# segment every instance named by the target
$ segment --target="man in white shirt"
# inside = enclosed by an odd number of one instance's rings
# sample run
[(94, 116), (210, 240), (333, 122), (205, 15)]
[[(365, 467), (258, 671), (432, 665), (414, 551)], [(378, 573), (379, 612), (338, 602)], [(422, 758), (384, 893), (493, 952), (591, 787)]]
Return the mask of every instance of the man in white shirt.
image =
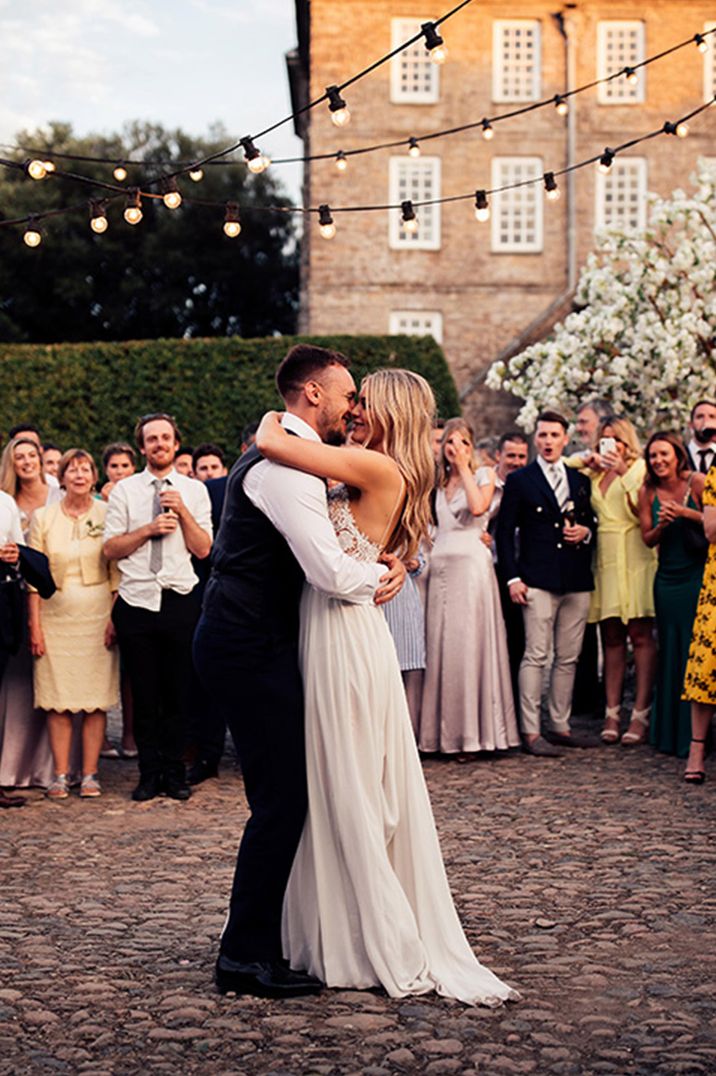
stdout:
[(704, 399), (695, 403), (691, 410), (690, 421), (691, 438), (687, 446), (687, 450), (693, 469), (705, 475), (716, 462), (716, 402)]
[[(386, 558), (390, 567), (362, 562), (343, 554), (328, 516), (325, 484), (320, 478), (262, 459), (254, 445), (238, 459), (229, 476), (220, 527), (212, 557), (212, 569), (194, 642), (195, 661), (201, 678), (226, 717), (239, 754), (251, 814), (240, 845), (228, 916), (216, 970), (218, 990), (280, 998), (316, 993), (322, 986), (313, 976), (290, 970), (282, 961), (281, 910), (288, 877), (305, 820), (307, 801), (303, 722), (303, 691), (298, 659), (299, 603), (305, 580), (334, 597), (358, 603), (393, 597), (405, 578), (405, 568), (393, 557)], [(307, 345), (292, 347), (277, 372), (277, 387), (287, 406), (283, 424), (293, 435), (335, 443), (344, 438), (356, 388), (343, 355)]]
[(173, 462), (181, 439), (174, 417), (161, 412), (141, 417), (135, 429), (136, 442), (147, 463), (146, 469), (119, 482), (110, 493), (105, 524), (105, 556), (118, 562), (121, 583), (113, 614), (119, 645), (128, 671), (134, 700), (134, 729), (139, 758), (140, 780), (132, 795), (138, 802), (153, 798), (163, 791), (174, 799), (189, 799), (184, 762), (192, 639), (199, 612), (198, 579), (191, 562), (192, 555), (202, 560), (209, 555), (212, 539), (211, 506), (204, 484), (176, 473)]

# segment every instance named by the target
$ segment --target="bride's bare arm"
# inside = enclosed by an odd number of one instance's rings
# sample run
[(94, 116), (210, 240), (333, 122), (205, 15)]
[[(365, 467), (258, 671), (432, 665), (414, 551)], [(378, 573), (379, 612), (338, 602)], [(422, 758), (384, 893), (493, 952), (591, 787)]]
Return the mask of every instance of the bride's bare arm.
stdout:
[(382, 453), (360, 447), (336, 447), (290, 435), (283, 429), (277, 412), (268, 412), (262, 419), (256, 434), (256, 446), (264, 457), (322, 478), (329, 478), (362, 490), (369, 488), (398, 476), (397, 465)]

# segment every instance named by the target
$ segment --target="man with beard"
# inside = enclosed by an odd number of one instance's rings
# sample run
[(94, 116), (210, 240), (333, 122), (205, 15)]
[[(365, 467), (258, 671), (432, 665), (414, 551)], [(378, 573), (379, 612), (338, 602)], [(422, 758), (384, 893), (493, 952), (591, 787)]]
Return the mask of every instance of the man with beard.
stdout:
[(696, 402), (692, 408), (690, 418), (690, 427), (692, 436), (687, 446), (687, 450), (693, 469), (705, 475), (716, 460), (716, 402), (704, 399)]
[(201, 560), (209, 556), (212, 540), (211, 505), (204, 484), (177, 473), (173, 464), (181, 441), (175, 418), (162, 412), (141, 417), (135, 428), (136, 443), (147, 464), (146, 469), (119, 482), (110, 493), (105, 525), (105, 557), (117, 561), (120, 574), (119, 594), (113, 610), (113, 619), (134, 698), (134, 729), (139, 761), (140, 780), (131, 797), (138, 801), (150, 800), (162, 792), (178, 801), (190, 798), (184, 762), (192, 639), (199, 612), (198, 579), (191, 562), (192, 555)]

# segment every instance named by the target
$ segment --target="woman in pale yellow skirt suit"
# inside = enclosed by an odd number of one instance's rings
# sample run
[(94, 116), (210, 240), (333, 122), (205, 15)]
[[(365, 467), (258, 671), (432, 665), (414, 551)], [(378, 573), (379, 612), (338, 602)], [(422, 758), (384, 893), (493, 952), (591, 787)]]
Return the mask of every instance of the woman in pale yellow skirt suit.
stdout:
[(600, 737), (606, 743), (617, 743), (620, 738), (621, 703), (626, 666), (627, 637), (633, 646), (636, 677), (635, 700), (628, 729), (621, 738), (622, 745), (629, 746), (644, 742), (648, 729), (657, 658), (653, 586), (657, 565), (657, 553), (643, 542), (638, 515), (638, 496), (646, 474), (646, 467), (634, 427), (627, 419), (611, 415), (601, 420), (599, 438), (613, 438), (614, 450), (591, 458), (587, 472), (592, 482), (592, 506), (598, 518), (598, 532), (595, 561), (595, 584), (588, 621), (600, 624), (604, 653), (604, 678), (606, 701), (605, 723)]
[(91, 495), (99, 475), (90, 454), (80, 449), (70, 449), (60, 460), (58, 478), (66, 493), (62, 502), (37, 511), (32, 520), (29, 544), (47, 555), (58, 591), (44, 603), (36, 593), (30, 594), (30, 643), (34, 658), (35, 705), (47, 711), (55, 775), (46, 793), (50, 799), (65, 799), (68, 794), (68, 771), (73, 715), (82, 713), (82, 797), (96, 797), (102, 793), (97, 774), (99, 753), (104, 737), (107, 709), (118, 702), (118, 660), (111, 611), (118, 584), (117, 569), (103, 558), (103, 534), (106, 504)]

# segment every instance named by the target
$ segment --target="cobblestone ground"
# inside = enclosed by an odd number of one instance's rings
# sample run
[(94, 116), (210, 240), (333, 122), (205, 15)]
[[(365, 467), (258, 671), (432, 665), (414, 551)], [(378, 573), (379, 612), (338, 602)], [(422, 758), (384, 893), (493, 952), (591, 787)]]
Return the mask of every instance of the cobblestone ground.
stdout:
[(679, 780), (683, 763), (643, 749), (613, 747), (571, 752), (561, 760), (535, 760), (520, 754), (463, 764), (430, 760), (425, 767), (452, 887), (469, 937), (483, 961), (522, 992), (523, 1001), (498, 1010), (472, 1009), (435, 997), (395, 1001), (377, 993), (327, 991), (318, 998), (282, 1002), (218, 997), (212, 988), (212, 967), (244, 814), (240, 776), (228, 764), (219, 779), (204, 783), (186, 805), (163, 799), (136, 805), (127, 798), (137, 775), (133, 762), (103, 762), (104, 797), (50, 804), (36, 791), (25, 810), (0, 812), (2, 872), (0, 912), (0, 1054), (3, 1074), (262, 1074), (266, 1076), (512, 1073), (706, 1073), (716, 1071), (714, 768), (703, 788), (688, 788)]

